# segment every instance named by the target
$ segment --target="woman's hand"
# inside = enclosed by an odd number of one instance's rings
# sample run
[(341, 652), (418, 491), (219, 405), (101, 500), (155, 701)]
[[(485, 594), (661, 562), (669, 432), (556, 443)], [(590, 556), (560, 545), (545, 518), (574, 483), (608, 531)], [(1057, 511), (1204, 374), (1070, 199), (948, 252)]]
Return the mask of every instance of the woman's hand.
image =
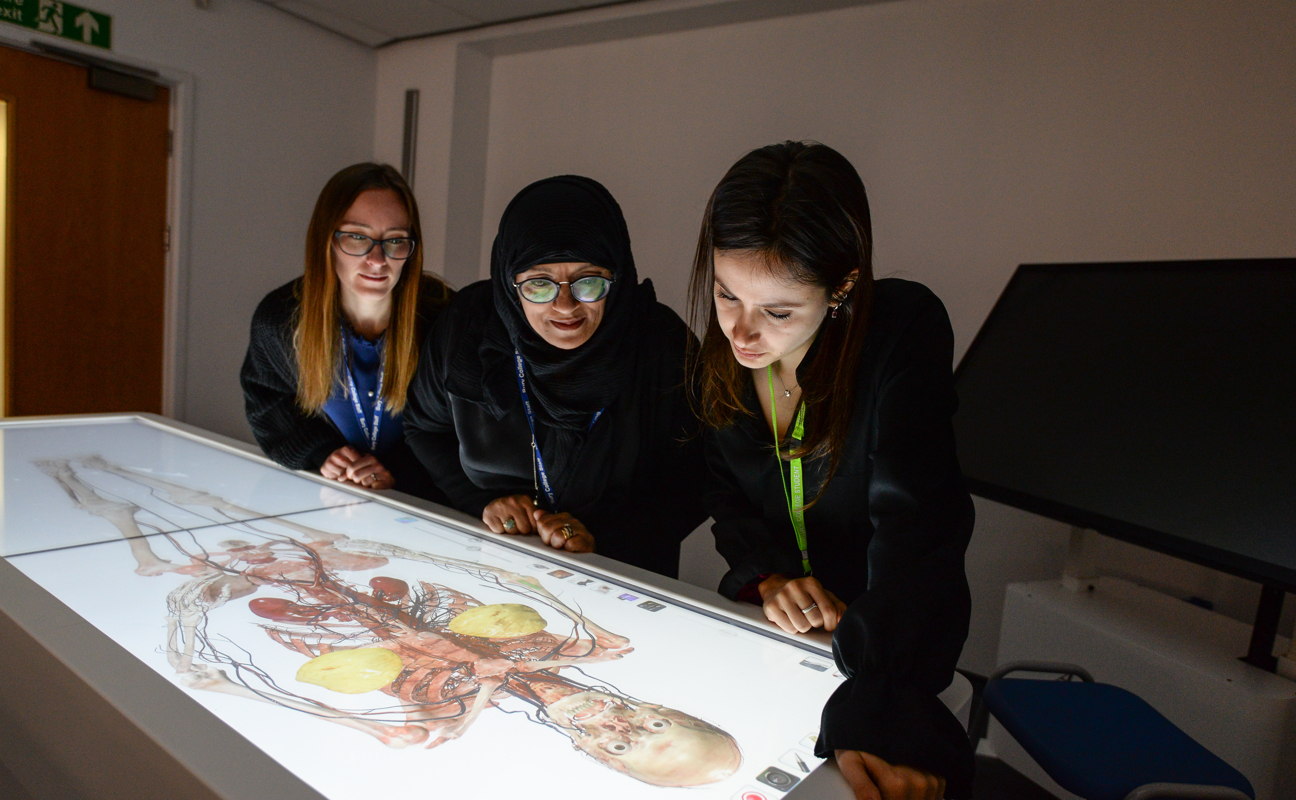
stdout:
[(834, 630), (848, 607), (812, 577), (790, 579), (780, 574), (774, 574), (762, 581), (758, 587), (766, 617), (788, 633), (804, 633), (816, 627), (821, 627), (830, 632)]
[(905, 766), (891, 764), (869, 753), (849, 750), (836, 750), (835, 755), (837, 765), (853, 791), (856, 800), (943, 800), (946, 783), (944, 779), (936, 775)]
[(370, 454), (359, 456), (347, 469), (347, 480), (365, 488), (377, 490), (392, 488), (395, 484), (395, 479), (376, 457)]
[(344, 446), (330, 454), (320, 468), (321, 475), (331, 480), (346, 481), (346, 470), (360, 455), (358, 451), (349, 446)]
[(568, 513), (551, 513), (541, 509), (535, 509), (532, 514), (537, 530), (542, 540), (551, 547), (577, 553), (594, 552), (594, 537), (581, 522)]
[(525, 534), (535, 532), (533, 521), (534, 503), (531, 497), (524, 495), (514, 495), (496, 499), (486, 506), (482, 515), (482, 520), (490, 530), (496, 533)]
[(363, 454), (349, 446), (345, 446), (331, 453), (320, 468), (321, 475), (329, 479), (370, 489), (389, 489), (395, 485), (395, 479), (387, 469), (373, 455)]
[(567, 513), (553, 513), (535, 507), (534, 501), (526, 495), (514, 495), (493, 500), (483, 511), (482, 519), (489, 529), (496, 533), (522, 534), (537, 533), (546, 545), (571, 552), (592, 552), (594, 548), (594, 538), (581, 522)]

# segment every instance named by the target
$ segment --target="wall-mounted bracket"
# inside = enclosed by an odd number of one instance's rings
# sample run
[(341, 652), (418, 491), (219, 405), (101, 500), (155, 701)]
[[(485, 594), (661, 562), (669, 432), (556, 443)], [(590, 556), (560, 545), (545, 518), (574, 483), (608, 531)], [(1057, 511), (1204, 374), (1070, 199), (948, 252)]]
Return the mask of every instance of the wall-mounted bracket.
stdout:
[(1063, 571), (1062, 582), (1065, 587), (1076, 592), (1093, 592), (1098, 574), (1092, 548), (1090, 544), (1093, 532), (1075, 525), (1071, 530)]

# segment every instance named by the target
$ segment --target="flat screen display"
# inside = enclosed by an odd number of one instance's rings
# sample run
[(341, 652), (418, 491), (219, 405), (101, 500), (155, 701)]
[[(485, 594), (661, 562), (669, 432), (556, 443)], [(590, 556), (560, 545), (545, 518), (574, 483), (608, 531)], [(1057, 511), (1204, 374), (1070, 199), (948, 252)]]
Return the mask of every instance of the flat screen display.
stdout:
[(4, 429), (4, 515), (7, 561), (326, 797), (600, 797), (779, 798), (822, 762), (812, 755), (822, 705), (842, 680), (828, 657), (695, 608), (672, 596), (558, 557), (548, 558), (437, 518), (341, 491), (148, 423), (32, 424)]
[(1017, 270), (955, 373), (960, 405), (954, 419), (961, 466), (977, 494), (1296, 592), (1296, 259), (1062, 265), (1024, 265)]

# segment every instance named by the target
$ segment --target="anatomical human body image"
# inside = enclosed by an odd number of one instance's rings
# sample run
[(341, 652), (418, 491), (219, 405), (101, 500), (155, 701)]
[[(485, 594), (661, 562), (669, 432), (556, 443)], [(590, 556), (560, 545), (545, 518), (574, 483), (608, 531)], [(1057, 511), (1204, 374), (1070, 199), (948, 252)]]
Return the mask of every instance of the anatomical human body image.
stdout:
[[(559, 554), (524, 539), (491, 535), (452, 511), (387, 493), (366, 492), (280, 468), (243, 448), (161, 419), (108, 417), (0, 422), (0, 555), (5, 563), (4, 612), (27, 613), (32, 636), (126, 714), (127, 738), (152, 738), (198, 778), (234, 797), (269, 797), (257, 788), (261, 775), (332, 800), (447, 797), (557, 799), (616, 796), (619, 800), (721, 800), (753, 794), (795, 798), (821, 762), (813, 753), (821, 707), (841, 683), (826, 649), (767, 630), (733, 609), (667, 581), (639, 577), (608, 558)], [(49, 690), (32, 700), (55, 720), (74, 718), (80, 707), (48, 680)], [(761, 777), (774, 768), (790, 777), (776, 787)], [(212, 771), (215, 765), (243, 764), (235, 775)]]
[[(508, 713), (515, 725), (529, 725), (567, 738), (580, 757), (645, 784), (664, 787), (700, 786), (725, 780), (744, 760), (734, 737), (704, 719), (627, 694), (588, 676), (585, 668), (634, 656), (629, 639), (606, 630), (548, 590), (537, 578), (509, 569), (332, 532), (283, 517), (271, 519), (199, 489), (92, 457), (40, 460), (36, 465), (65, 491), (77, 508), (110, 522), (129, 546), (135, 573), (150, 580), (180, 579), (166, 596), (165, 658), (183, 687), (263, 704), (352, 730), (393, 749), (436, 749), (473, 736), (473, 726), (485, 715)], [(151, 530), (138, 513), (143, 505), (204, 507), (229, 520), (218, 542), (188, 531)], [(300, 660), (295, 673), (268, 669), (254, 653), (267, 641)], [(257, 622), (236, 626), (222, 622), (234, 608)], [(482, 593), (507, 602), (481, 602), (473, 595)]]

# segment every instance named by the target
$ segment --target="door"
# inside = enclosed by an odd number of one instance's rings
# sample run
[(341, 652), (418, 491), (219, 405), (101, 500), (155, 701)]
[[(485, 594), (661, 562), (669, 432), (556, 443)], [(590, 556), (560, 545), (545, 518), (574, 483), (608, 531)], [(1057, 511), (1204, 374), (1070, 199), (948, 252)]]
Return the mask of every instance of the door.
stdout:
[(165, 278), (166, 274), (169, 92), (161, 87), (151, 102), (89, 88), (87, 68), (0, 45), (0, 97), (9, 102), (8, 227), (9, 247), (5, 282), (5, 415), (22, 415), (129, 411), (162, 412)]

